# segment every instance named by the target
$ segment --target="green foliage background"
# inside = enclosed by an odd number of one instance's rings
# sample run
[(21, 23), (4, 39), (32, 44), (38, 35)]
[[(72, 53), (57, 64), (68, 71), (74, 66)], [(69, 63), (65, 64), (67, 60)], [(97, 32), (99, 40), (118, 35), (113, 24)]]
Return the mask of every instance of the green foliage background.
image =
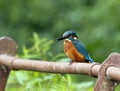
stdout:
[[(72, 29), (78, 34), (79, 38), (84, 44), (88, 50), (93, 59), (97, 62), (101, 62), (112, 52), (119, 52), (120, 38), (120, 17), (119, 19), (120, 14), (120, 10), (119, 5), (120, 7), (120, 1), (118, 0), (58, 0), (4, 0), (0, 0), (0, 36), (9, 36), (16, 40), (19, 47), (17, 52), (19, 57), (26, 58), (38, 59), (54, 61), (65, 61), (66, 59), (65, 55), (63, 53), (63, 47), (62, 42), (56, 42), (56, 39), (60, 37), (65, 30)], [(87, 77), (86, 83), (81, 79), (86, 78), (85, 76), (73, 75), (56, 75), (50, 74), (49, 73), (50, 77), (47, 78), (48, 75), (48, 74), (39, 73), (29, 72), (23, 71), (25, 72), (19, 71), (21, 72), (12, 72), (10, 76), (10, 80), (7, 88), (11, 88), (11, 91), (16, 91), (19, 86), (22, 90), (19, 91), (33, 91), (34, 85), (36, 89), (36, 91), (40, 91), (39, 89), (41, 89), (41, 91), (53, 91), (58, 91), (58, 88), (63, 91), (73, 91), (78, 88), (79, 90), (81, 85), (89, 84), (86, 86), (84, 91), (92, 91), (92, 85), (94, 85), (88, 82), (94, 80), (94, 79)], [(48, 84), (50, 84), (49, 80), (54, 82), (52, 83), (53, 87), (49, 87), (50, 85)], [(41, 76), (45, 77), (48, 79), (47, 80), (43, 80)], [(48, 86), (47, 90), (42, 90), (45, 89), (46, 83)], [(32, 87), (30, 89), (26, 88), (28, 87)], [(68, 89), (64, 87), (68, 87), (70, 89)], [(66, 85), (61, 85), (64, 83)], [(88, 87), (90, 89), (85, 89)], [(52, 80), (57, 79), (54, 81)], [(117, 88), (118, 90), (119, 91), (119, 88)], [(37, 36), (39, 35), (40, 37)], [(31, 86), (26, 86), (29, 85)]]

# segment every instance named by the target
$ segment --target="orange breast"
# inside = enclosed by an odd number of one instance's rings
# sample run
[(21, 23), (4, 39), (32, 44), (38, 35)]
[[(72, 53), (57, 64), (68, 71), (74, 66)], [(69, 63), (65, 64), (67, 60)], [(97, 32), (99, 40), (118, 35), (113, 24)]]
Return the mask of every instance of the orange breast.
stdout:
[(64, 51), (68, 58), (69, 57), (72, 61), (81, 62), (85, 62), (85, 59), (83, 55), (79, 53), (71, 41), (66, 39), (64, 42)]

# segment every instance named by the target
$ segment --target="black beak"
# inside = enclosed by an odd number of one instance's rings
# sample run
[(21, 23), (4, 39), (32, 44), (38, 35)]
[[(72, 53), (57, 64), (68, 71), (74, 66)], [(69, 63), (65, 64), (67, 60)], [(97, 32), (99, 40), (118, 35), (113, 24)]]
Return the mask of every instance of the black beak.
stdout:
[(64, 40), (66, 38), (62, 37), (58, 39), (57, 40), (57, 41)]

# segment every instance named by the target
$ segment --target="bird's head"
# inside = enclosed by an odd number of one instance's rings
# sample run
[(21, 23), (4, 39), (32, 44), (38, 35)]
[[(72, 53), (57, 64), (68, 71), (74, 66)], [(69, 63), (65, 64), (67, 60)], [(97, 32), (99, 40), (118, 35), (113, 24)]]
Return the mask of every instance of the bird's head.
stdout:
[(64, 32), (62, 37), (56, 40), (58, 41), (70, 38), (77, 39), (78, 39), (78, 37), (75, 32), (74, 32), (70, 30), (65, 32)]

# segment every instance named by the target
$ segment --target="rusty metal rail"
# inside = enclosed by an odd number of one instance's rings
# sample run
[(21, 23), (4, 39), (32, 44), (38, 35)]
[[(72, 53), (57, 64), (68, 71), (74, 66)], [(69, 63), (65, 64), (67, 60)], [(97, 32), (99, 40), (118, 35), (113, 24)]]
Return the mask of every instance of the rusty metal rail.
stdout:
[(95, 85), (94, 90), (95, 91), (114, 91), (115, 86), (120, 82), (120, 54), (116, 53), (112, 53), (102, 64), (94, 63), (93, 64), (89, 63), (72, 63), (71, 65), (67, 62), (52, 62), (37, 60), (33, 60), (17, 58), (15, 55), (16, 54), (16, 50), (17, 46), (15, 41), (10, 38), (6, 37), (4, 37), (0, 39), (0, 78), (1, 76), (0, 83), (0, 91), (4, 91), (5, 89), (6, 84), (9, 74), (11, 70), (21, 70), (36, 71), (41, 72), (58, 73), (63, 73), (76, 74), (89, 75), (94, 77), (98, 77), (98, 78)]

